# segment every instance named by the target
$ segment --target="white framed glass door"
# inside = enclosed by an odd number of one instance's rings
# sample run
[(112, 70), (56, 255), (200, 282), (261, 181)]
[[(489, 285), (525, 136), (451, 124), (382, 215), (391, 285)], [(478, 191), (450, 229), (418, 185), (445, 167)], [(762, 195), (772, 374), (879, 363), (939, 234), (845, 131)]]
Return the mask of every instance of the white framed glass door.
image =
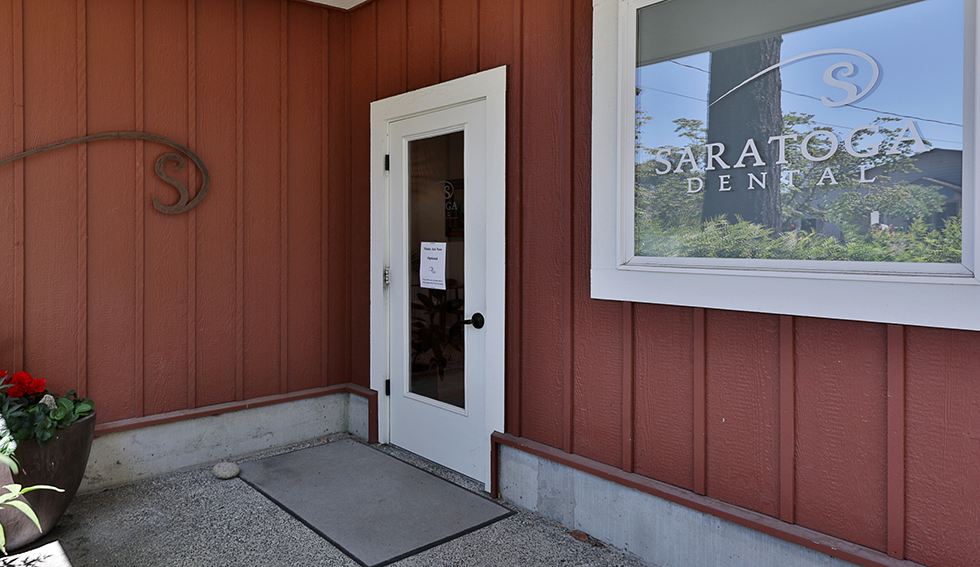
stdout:
[[(471, 453), (483, 444), (485, 403), (485, 325), (463, 324), (485, 310), (485, 225), (480, 205), (483, 188), (482, 138), (485, 132), (483, 100), (392, 122), (389, 129), (390, 277), (390, 442), (475, 478), (480, 477), (481, 460), (472, 458)], [(459, 199), (464, 191), (470, 199)]]
[(373, 164), (388, 163), (384, 175), (372, 175), (372, 259), (381, 269), (372, 269), (372, 388), (389, 393), (379, 405), (379, 441), (392, 443), (490, 485), (490, 434), (503, 428), (504, 241), (504, 68), (500, 68), (372, 104)]

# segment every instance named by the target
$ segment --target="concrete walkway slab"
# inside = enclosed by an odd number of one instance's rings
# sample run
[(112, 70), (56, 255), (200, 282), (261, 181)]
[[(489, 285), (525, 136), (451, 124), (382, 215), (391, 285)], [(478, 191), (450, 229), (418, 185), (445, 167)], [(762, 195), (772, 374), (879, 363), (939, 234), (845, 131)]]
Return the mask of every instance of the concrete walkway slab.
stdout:
[(490, 524), (512, 514), (507, 508), (354, 440), (347, 439), (241, 464), (241, 478), (365, 567), (381, 567)]

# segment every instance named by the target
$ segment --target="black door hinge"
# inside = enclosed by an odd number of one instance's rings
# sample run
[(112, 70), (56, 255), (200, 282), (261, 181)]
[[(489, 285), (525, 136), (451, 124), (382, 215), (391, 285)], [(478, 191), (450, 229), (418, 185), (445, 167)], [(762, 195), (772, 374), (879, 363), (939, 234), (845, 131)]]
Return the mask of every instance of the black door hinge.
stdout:
[(385, 155), (384, 168), (385, 171), (390, 171), (390, 155)]
[(386, 379), (385, 382), (385, 395), (390, 397), (391, 393), (391, 384), (390, 379)]

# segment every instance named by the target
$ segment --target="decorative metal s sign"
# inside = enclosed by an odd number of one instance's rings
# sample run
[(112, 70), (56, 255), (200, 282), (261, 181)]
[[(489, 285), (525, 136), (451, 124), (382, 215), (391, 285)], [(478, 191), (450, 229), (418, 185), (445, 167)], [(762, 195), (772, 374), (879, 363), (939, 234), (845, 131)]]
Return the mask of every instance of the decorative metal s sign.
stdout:
[[(156, 160), (155, 169), (157, 176), (164, 181), (177, 189), (180, 195), (178, 202), (172, 205), (162, 205), (155, 194), (153, 198), (154, 207), (159, 211), (166, 214), (177, 214), (189, 211), (198, 205), (206, 195), (209, 185), (209, 173), (202, 160), (187, 147), (173, 140), (158, 135), (140, 132), (114, 132), (86, 136), (53, 144), (25, 152), (0, 160), (0, 166), (47, 151), (76, 144), (119, 139), (136, 139), (156, 142), (173, 148), (182, 153), (165, 153)], [(202, 182), (195, 197), (191, 200), (187, 187), (179, 181), (165, 173), (163, 167), (166, 162), (174, 162), (174, 167), (179, 170), (185, 166), (184, 154), (191, 159), (200, 171), (202, 176)]]

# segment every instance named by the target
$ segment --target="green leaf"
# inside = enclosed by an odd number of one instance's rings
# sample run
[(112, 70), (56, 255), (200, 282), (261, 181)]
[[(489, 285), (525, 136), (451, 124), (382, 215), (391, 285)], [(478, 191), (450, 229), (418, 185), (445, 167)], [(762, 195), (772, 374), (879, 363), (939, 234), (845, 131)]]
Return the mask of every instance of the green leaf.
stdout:
[(17, 474), (19, 471), (19, 465), (17, 461), (13, 455), (8, 455), (0, 454), (0, 464), (6, 465), (10, 468), (12, 473)]
[(47, 424), (47, 427), (39, 427), (37, 431), (35, 436), (40, 446), (44, 446), (53, 436), (51, 424)]
[(21, 489), (21, 494), (31, 492), (37, 490), (52, 490), (58, 492), (65, 492), (65, 490), (54, 486), (48, 485), (35, 485)]
[(30, 518), (40, 532), (41, 530), (39, 520), (34, 512), (26, 502), (18, 500), (7, 502), (6, 505), (14, 508), (20, 511)]

